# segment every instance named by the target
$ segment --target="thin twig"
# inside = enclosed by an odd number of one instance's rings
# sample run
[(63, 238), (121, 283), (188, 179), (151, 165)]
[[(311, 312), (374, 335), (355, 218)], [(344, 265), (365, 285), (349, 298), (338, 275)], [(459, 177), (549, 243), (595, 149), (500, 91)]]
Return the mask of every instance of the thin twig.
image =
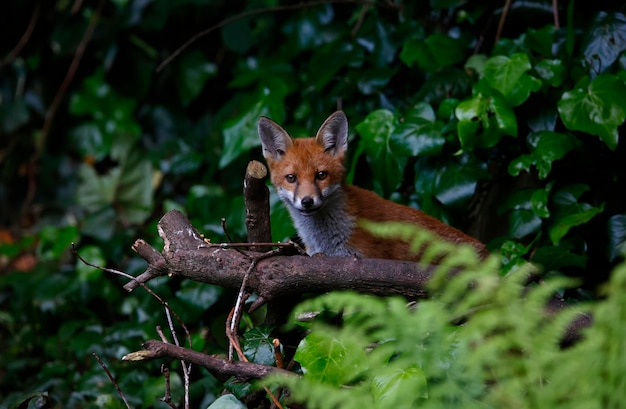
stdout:
[(504, 24), (511, 6), (511, 0), (506, 0), (499, 22), (497, 30), (494, 44), (498, 43), (500, 39)]
[(559, 15), (558, 6), (558, 0), (552, 0), (552, 8), (555, 28), (557, 31), (560, 27)]
[[(165, 308), (169, 310), (172, 315), (178, 322), (184, 330), (191, 350), (192, 347), (192, 343), (189, 331), (183, 320), (171, 308), (168, 303), (164, 300), (144, 283), (138, 282), (139, 285), (152, 296), (160, 302)], [(86, 265), (112, 274), (119, 275), (133, 281), (136, 281), (133, 276), (121, 271), (96, 265), (85, 260), (77, 251), (74, 243), (71, 243), (71, 251), (78, 259)]]
[(177, 409), (176, 405), (172, 403), (171, 395), (170, 374), (169, 368), (164, 364), (162, 364), (161, 367), (161, 373), (163, 374), (165, 381), (165, 393), (164, 397), (160, 399), (163, 402), (169, 406), (173, 409)]
[(128, 402), (124, 394), (119, 386), (117, 382), (109, 370), (107, 366), (95, 352), (93, 352), (92, 355), (100, 365), (103, 369), (115, 388), (128, 409), (132, 409)]
[[(77, 71), (87, 46), (93, 35), (96, 26), (102, 13), (106, 0), (100, 0), (96, 9), (93, 14), (82, 38), (76, 49), (74, 56), (66, 75), (46, 113), (44, 122), (36, 149), (30, 160), (29, 166), (33, 171), (36, 163), (44, 150), (47, 138), (50, 132), (57, 111)], [(24, 200), (23, 209), (28, 209), (34, 198), (35, 192), (35, 184), (33, 178), (30, 183)]]
[(294, 10), (301, 9), (327, 4), (349, 3), (371, 5), (376, 5), (375, 1), (343, 0), (320, 0), (303, 3), (267, 7), (244, 11), (235, 15), (231, 16), (208, 28), (194, 35), (160, 63), (155, 72), (160, 72), (192, 44), (214, 31), (230, 23), (250, 16), (280, 11)]
[[(165, 300), (164, 300), (144, 283), (138, 282), (139, 285), (162, 304), (165, 309), (169, 327), (176, 345), (180, 347), (176, 334), (172, 319), (172, 315), (176, 319), (183, 329), (185, 333), (189, 347), (189, 349), (192, 349), (192, 342), (190, 333), (184, 322), (173, 310)], [(72, 252), (80, 261), (89, 266), (100, 270), (125, 277), (135, 281), (133, 276), (118, 270), (107, 268), (90, 263), (81, 256), (76, 249), (76, 248), (73, 242), (71, 245)], [(187, 364), (185, 361), (181, 361), (185, 383), (185, 408), (189, 409), (189, 388), (190, 380), (191, 364)], [(165, 344), (168, 342), (160, 327), (157, 327), (157, 332)]]
[(355, 37), (361, 27), (366, 15), (370, 5), (366, 4), (364, 4), (361, 9), (356, 23), (355, 24), (355, 25), (351, 31), (351, 37)]
[[(232, 348), (235, 349), (240, 360), (244, 362), (249, 362), (249, 361), (243, 352), (240, 345), (236, 330), (237, 329), (233, 330), (232, 323), (238, 321), (235, 315), (236, 311), (236, 307), (232, 308), (227, 318), (226, 323), (226, 334), (229, 341), (229, 361), (232, 361)], [(283, 407), (280, 403), (278, 399), (270, 390), (267, 386), (262, 386), (272, 401), (273, 406), (279, 409), (283, 409)], [(244, 295), (244, 300), (250, 295), (248, 294)]]
[(13, 61), (19, 54), (24, 47), (28, 42), (33, 32), (39, 16), (40, 10), (40, 3), (37, 3), (34, 10), (30, 20), (24, 33), (19, 40), (15, 46), (0, 62), (0, 67), (7, 65)]

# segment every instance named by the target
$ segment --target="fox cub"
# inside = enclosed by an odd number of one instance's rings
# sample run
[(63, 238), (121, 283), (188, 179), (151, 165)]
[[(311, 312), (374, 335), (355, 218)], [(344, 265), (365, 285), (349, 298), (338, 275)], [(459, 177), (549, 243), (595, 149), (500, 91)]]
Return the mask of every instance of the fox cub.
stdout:
[(483, 256), (487, 254), (485, 246), (477, 240), (418, 210), (381, 198), (374, 193), (348, 184), (344, 180), (345, 172), (344, 161), (348, 145), (348, 121), (343, 111), (337, 111), (325, 120), (315, 137), (292, 139), (284, 129), (269, 118), (261, 117), (258, 122), (258, 131), (262, 144), (263, 154), (269, 166), (272, 182), (279, 196), (286, 206), (309, 255), (320, 253), (330, 256), (351, 256), (417, 261), (420, 255), (410, 252), (408, 243), (397, 240), (386, 240), (375, 237), (360, 227), (358, 221), (362, 219), (378, 222), (392, 221), (409, 223), (430, 230), (443, 239), (453, 243), (470, 243)]

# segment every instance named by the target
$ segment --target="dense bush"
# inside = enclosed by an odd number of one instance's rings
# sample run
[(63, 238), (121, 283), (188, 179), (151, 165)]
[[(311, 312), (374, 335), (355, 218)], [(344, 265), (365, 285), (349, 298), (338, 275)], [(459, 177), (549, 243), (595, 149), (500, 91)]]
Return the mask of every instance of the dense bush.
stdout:
[[(107, 362), (134, 407), (155, 406), (164, 389), (157, 364), (138, 367), (119, 362), (119, 357), (154, 335), (154, 327), (165, 323), (159, 304), (144, 293), (124, 294), (121, 280), (77, 263), (68, 250), (71, 242), (92, 262), (136, 274), (146, 265), (128, 250), (137, 236), (157, 244), (155, 222), (167, 209), (183, 209), (198, 229), (214, 241), (224, 240), (219, 218), (223, 216), (234, 239), (245, 239), (241, 181), (247, 160), (260, 158), (256, 121), (260, 115), (270, 116), (296, 136), (311, 134), (331, 111), (341, 106), (351, 122), (349, 180), (396, 200), (422, 209), (477, 236), (504, 255), (503, 273), (530, 260), (543, 268), (544, 275), (571, 276), (580, 280), (565, 293), (575, 301), (604, 295), (602, 285), (620, 260), (626, 236), (624, 142), (620, 143), (626, 111), (626, 19), (623, 6), (614, 2), (556, 2), (556, 15), (550, 2), (463, 2), (458, 0), (282, 3), (258, 0), (248, 2), (91, 0), (83, 2), (13, 2), (3, 5), (0, 71), (0, 267), (0, 393), (2, 405), (29, 399), (41, 408), (59, 402), (65, 407), (121, 407), (115, 390), (91, 354), (95, 352)], [(169, 302), (194, 332), (194, 350), (224, 352), (223, 321), (233, 299), (231, 292), (201, 284), (160, 279), (150, 285)], [(201, 370), (194, 373), (192, 396), (195, 406), (210, 404), (222, 386)], [(273, 200), (272, 231), (278, 241), (294, 232), (284, 210)], [(585, 345), (550, 358), (570, 362), (570, 353), (591, 353)], [(592, 309), (616, 308), (614, 295)], [(177, 55), (180, 46), (196, 34), (203, 34)], [(613, 336), (600, 325), (591, 334)]]

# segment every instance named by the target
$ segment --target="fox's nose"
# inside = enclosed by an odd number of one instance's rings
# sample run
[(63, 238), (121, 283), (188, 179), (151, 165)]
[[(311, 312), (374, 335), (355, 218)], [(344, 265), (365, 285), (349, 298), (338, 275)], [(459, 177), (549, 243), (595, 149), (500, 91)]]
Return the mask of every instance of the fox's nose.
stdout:
[(314, 203), (314, 201), (312, 197), (307, 196), (307, 197), (302, 198), (301, 203), (303, 208), (307, 209), (312, 207)]

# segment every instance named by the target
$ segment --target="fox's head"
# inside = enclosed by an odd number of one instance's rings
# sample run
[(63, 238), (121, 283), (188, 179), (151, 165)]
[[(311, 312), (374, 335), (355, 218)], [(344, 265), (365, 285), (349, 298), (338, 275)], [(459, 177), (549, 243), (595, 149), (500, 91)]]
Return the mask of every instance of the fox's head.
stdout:
[(344, 159), (347, 148), (348, 124), (345, 114), (341, 111), (337, 111), (326, 119), (318, 131), (316, 137), (292, 139), (286, 131), (278, 124), (266, 117), (261, 117), (258, 122), (258, 130), (262, 145), (264, 156), (270, 169), (272, 183), (276, 187), (278, 195), (292, 210), (296, 210), (305, 215), (309, 215), (318, 211), (333, 197), (339, 192), (345, 175)]

